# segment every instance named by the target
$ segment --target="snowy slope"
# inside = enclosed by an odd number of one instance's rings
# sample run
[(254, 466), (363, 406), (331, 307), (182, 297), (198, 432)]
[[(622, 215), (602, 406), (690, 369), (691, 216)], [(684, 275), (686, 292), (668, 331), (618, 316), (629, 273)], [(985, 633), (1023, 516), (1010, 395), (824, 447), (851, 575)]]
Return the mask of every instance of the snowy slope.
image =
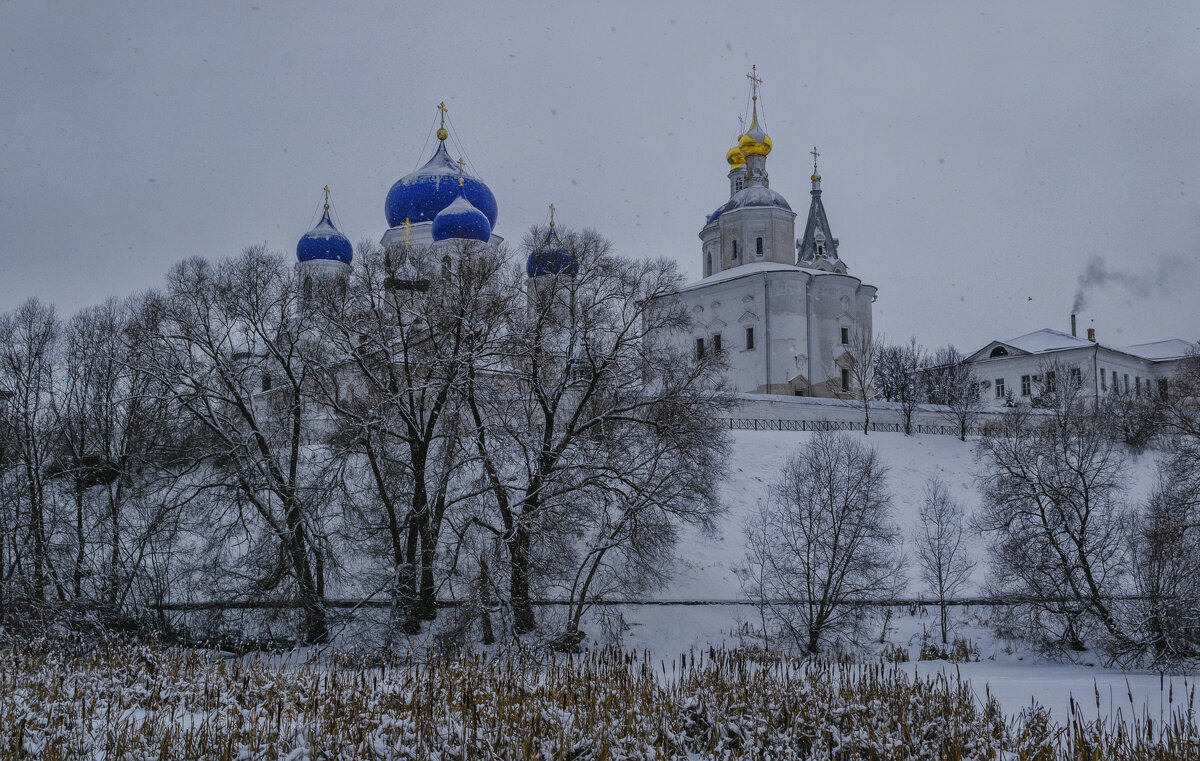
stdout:
[[(659, 599), (731, 600), (744, 598), (735, 571), (743, 562), (745, 551), (741, 528), (760, 500), (764, 499), (791, 454), (814, 434), (805, 432), (737, 431), (734, 436), (728, 479), (723, 489), (723, 501), (729, 510), (713, 538), (690, 533), (679, 546), (680, 567), (669, 585), (658, 593)], [(873, 433), (863, 438), (875, 448), (888, 468), (887, 482), (893, 498), (894, 519), (908, 539), (915, 527), (926, 480), (937, 474), (972, 513), (979, 500), (974, 476), (978, 470), (971, 440), (965, 443), (950, 435), (905, 435), (898, 433)], [(1145, 497), (1153, 483), (1155, 465), (1153, 455), (1130, 456), (1130, 496), (1139, 501)], [(910, 569), (906, 596), (921, 596), (924, 592), (915, 572)], [(977, 593), (986, 571), (982, 562), (977, 567), (973, 585), (963, 593), (969, 596)], [(977, 557), (984, 558), (983, 539), (973, 536), (972, 541)]]
[[(1007, 711), (1017, 712), (1035, 698), (1065, 721), (1071, 699), (1082, 702), (1095, 715), (1095, 691), (1102, 695), (1101, 713), (1130, 708), (1125, 689), (1131, 691), (1137, 711), (1154, 714), (1171, 689), (1171, 680), (1160, 683), (1157, 673), (1126, 673), (1092, 664), (1061, 664), (1044, 662), (1019, 643), (998, 641), (979, 617), (992, 610), (954, 610), (954, 631), (978, 646), (981, 661), (956, 667), (982, 697), (986, 690), (997, 696)], [(745, 600), (736, 572), (746, 554), (741, 526), (776, 479), (787, 457), (814, 434), (801, 432), (738, 431), (734, 435), (729, 477), (722, 491), (727, 511), (715, 536), (687, 535), (678, 548), (680, 564), (673, 580), (656, 595), (661, 600), (728, 601)], [(889, 468), (888, 483), (893, 499), (895, 521), (910, 540), (927, 479), (938, 474), (971, 513), (980, 502), (974, 476), (978, 470), (972, 441), (964, 443), (952, 436), (873, 433), (866, 438)], [(630, 606), (607, 612), (621, 624), (620, 642), (627, 648), (647, 649), (668, 658), (687, 649), (758, 642), (751, 633), (759, 627), (758, 611), (750, 604), (728, 604), (700, 606)], [(936, 624), (931, 608), (912, 618), (900, 610), (889, 627), (886, 642), (908, 648), (914, 661), (919, 651), (922, 629), (932, 631)], [(1129, 455), (1129, 498), (1133, 503), (1142, 501), (1155, 483), (1155, 457)], [(966, 596), (978, 594), (987, 574), (984, 539), (972, 535), (971, 542), (979, 563)], [(925, 675), (944, 668), (954, 674), (956, 666), (942, 662), (911, 663), (911, 671)], [(606, 627), (594, 619), (585, 623), (597, 640), (605, 640), (614, 630), (611, 619)], [(910, 563), (906, 596), (927, 596)], [(1175, 677), (1175, 695), (1193, 684), (1194, 678)]]

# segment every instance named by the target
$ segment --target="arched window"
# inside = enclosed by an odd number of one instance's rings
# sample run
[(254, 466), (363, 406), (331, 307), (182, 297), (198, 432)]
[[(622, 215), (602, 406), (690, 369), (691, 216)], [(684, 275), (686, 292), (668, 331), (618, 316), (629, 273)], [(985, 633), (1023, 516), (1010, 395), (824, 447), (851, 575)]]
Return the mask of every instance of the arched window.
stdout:
[(1000, 357), (1007, 356), (1010, 354), (1005, 347), (1001, 346), (997, 346), (990, 352), (990, 357)]
[(764, 254), (764, 246), (762, 237), (756, 237), (756, 256), (761, 258)]

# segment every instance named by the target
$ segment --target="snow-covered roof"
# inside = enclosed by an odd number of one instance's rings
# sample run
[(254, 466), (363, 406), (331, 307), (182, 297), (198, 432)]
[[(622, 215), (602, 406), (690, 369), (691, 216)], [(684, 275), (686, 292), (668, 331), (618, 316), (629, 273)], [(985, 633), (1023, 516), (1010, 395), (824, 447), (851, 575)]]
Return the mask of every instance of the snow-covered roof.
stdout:
[(1197, 345), (1181, 339), (1167, 339), (1167, 340), (1137, 344), (1118, 348), (1120, 351), (1152, 361), (1182, 358), (1196, 351)]
[(1054, 329), (1045, 328), (1002, 342), (1008, 345), (1030, 353), (1038, 353), (1055, 350), (1092, 346), (1091, 342)]
[(1181, 339), (1171, 339), (1128, 346), (1111, 346), (1090, 341), (1054, 329), (1044, 328), (1009, 340), (992, 342), (971, 356), (978, 359), (985, 358), (993, 347), (999, 345), (1010, 347), (1029, 354), (1036, 354), (1080, 348), (1088, 348), (1098, 346), (1103, 349), (1123, 353), (1150, 361), (1163, 361), (1181, 358), (1196, 350), (1196, 345)]
[[(834, 275), (841, 274), (774, 262), (767, 262), (763, 261), (744, 264), (735, 266), (687, 285), (680, 289), (680, 293), (701, 287), (742, 277), (767, 272), (790, 272), (805, 273), (813, 277)], [(848, 275), (843, 276), (852, 277)]]

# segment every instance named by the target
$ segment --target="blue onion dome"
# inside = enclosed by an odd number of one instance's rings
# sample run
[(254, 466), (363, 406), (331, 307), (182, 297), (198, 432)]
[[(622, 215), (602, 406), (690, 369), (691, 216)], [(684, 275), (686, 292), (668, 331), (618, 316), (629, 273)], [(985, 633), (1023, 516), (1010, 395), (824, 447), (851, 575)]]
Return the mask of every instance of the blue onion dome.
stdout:
[(718, 221), (721, 214), (725, 209), (725, 205), (722, 205), (715, 210), (708, 218), (708, 224), (712, 224)]
[(434, 217), (431, 231), (434, 242), (455, 238), (462, 239), (471, 239), (487, 242), (491, 236), (491, 227), (488, 219), (483, 212), (474, 206), (465, 193), (465, 179), (456, 198)]
[[(413, 224), (432, 220), (443, 210), (455, 202), (459, 188), (458, 181), (460, 168), (449, 156), (443, 137), (444, 131), (439, 131), (439, 144), (432, 158), (421, 168), (397, 181), (388, 192), (385, 204), (385, 212), (389, 226), (396, 227), (403, 224), (406, 219)], [(495, 227), (497, 217), (497, 203), (492, 191), (483, 183), (474, 177), (464, 174), (462, 179), (465, 198), (485, 216), (490, 229)]]
[(317, 226), (304, 235), (297, 244), (296, 253), (298, 261), (303, 262), (314, 260), (333, 260), (349, 264), (353, 257), (353, 245), (335, 226), (331, 220), (328, 205), (326, 205), (321, 218)]
[(564, 274), (572, 276), (578, 274), (578, 263), (573, 254), (562, 245), (553, 227), (551, 227), (542, 245), (529, 255), (526, 265), (526, 271), (529, 278), (534, 278), (543, 276)]

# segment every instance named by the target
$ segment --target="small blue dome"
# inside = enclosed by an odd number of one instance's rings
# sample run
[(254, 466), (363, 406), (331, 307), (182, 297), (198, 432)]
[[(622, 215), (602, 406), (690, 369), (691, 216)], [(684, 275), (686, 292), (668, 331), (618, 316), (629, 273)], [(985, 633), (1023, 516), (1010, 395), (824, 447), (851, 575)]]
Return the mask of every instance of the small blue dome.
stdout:
[(340, 261), (349, 264), (353, 257), (353, 247), (349, 240), (335, 227), (330, 218), (328, 209), (326, 209), (318, 225), (302, 237), (297, 244), (296, 253), (298, 261), (302, 262), (319, 259)]
[[(459, 167), (449, 156), (444, 141), (439, 141), (439, 145), (432, 158), (421, 168), (397, 181), (388, 192), (385, 204), (385, 213), (389, 226), (396, 227), (403, 224), (407, 218), (413, 224), (432, 220), (444, 209), (456, 200), (459, 190)], [(487, 218), (489, 229), (494, 228), (497, 217), (497, 203), (490, 189), (483, 183), (468, 175), (463, 175), (463, 186), (465, 197)]]
[(562, 246), (555, 232), (552, 227), (542, 246), (530, 254), (527, 260), (526, 269), (528, 277), (533, 278), (549, 275), (565, 274), (572, 276), (578, 274), (578, 264), (575, 258), (566, 248)]
[(723, 204), (715, 210), (708, 218), (708, 225), (716, 222), (725, 208)]
[(454, 238), (479, 240), (485, 242), (489, 241), (491, 236), (491, 228), (487, 217), (471, 203), (464, 193), (460, 192), (454, 200), (434, 217), (431, 231), (434, 241), (441, 241)]

